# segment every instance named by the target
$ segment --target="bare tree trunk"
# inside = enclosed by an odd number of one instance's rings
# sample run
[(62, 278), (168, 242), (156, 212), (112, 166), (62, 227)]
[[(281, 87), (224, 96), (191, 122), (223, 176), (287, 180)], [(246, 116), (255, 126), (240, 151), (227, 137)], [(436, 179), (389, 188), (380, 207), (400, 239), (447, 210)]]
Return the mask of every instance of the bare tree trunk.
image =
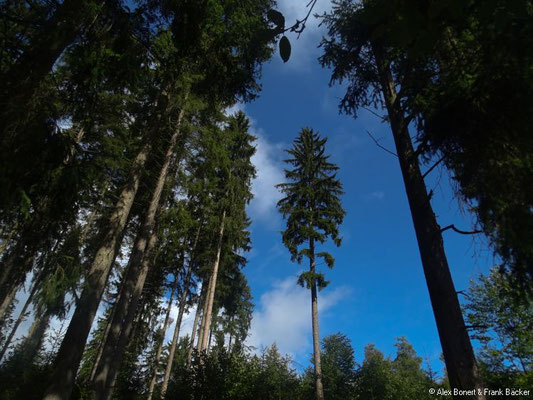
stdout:
[(127, 273), (129, 265), (125, 269), (125, 270), (119, 286), (117, 295), (110, 314), (108, 319), (106, 325), (102, 338), (98, 346), (98, 349), (96, 357), (94, 361), (89, 380), (92, 384), (94, 381), (98, 365), (99, 365), (103, 352), (105, 343), (109, 334), (111, 327), (111, 322), (115, 314), (117, 305), (120, 300), (124, 286), (124, 277)]
[(10, 345), (11, 341), (15, 334), (20, 324), (24, 319), (28, 308), (31, 304), (34, 296), (38, 288), (41, 281), (40, 277), (41, 276), (37, 277), (26, 301), (21, 311), (6, 340), (0, 353), (0, 362)]
[(216, 322), (215, 323), (214, 325), (212, 322), (211, 327), (209, 334), (209, 338), (207, 348), (208, 352), (211, 348), (211, 345), (213, 333)]
[(201, 317), (200, 324), (200, 328), (198, 336), (198, 340), (196, 346), (197, 350), (201, 352), (201, 344), (203, 343), (203, 339), (205, 330), (206, 318), (205, 318), (207, 311), (208, 304), (207, 297), (209, 292), (210, 292), (212, 284), (212, 276), (211, 276), (208, 281), (208, 285), (206, 286), (205, 297), (204, 301), (203, 301)]
[[(315, 381), (315, 398), (318, 400), (324, 400), (324, 393), (322, 380), (321, 357), (319, 334), (318, 307), (317, 290), (316, 281), (313, 281), (311, 287), (312, 320), (313, 349)], [(315, 259), (314, 240), (310, 238), (310, 271), (314, 273), (315, 271)]]
[(206, 312), (204, 316), (205, 322), (203, 332), (202, 341), (200, 344), (199, 351), (206, 350), (208, 343), (208, 336), (210, 329), (216, 284), (220, 260), (221, 254), (223, 234), (224, 234), (224, 226), (226, 214), (225, 209), (222, 214), (218, 238), (217, 252), (210, 281), (210, 285), (206, 300), (207, 303)]
[(166, 331), (167, 331), (170, 320), (170, 314), (171, 308), (178, 282), (178, 272), (176, 271), (170, 297), (168, 303), (167, 309), (163, 325), (161, 329), (161, 338), (159, 339), (154, 364), (154, 369), (152, 378), (150, 383), (149, 392), (147, 400), (151, 400), (152, 398), (157, 378), (157, 373), (159, 369), (159, 365), (162, 352), (163, 344)]
[[(413, 148), (404, 114), (397, 96), (390, 68), (379, 48), (374, 45), (373, 50), (379, 72), (382, 89), (389, 117), (416, 234), (426, 280), (444, 356), (451, 387), (463, 390), (473, 390), (477, 393), (483, 393), (481, 380), (479, 376), (473, 351), (449, 268), (443, 244), (441, 231), (434, 214), (419, 165), (417, 155)], [(461, 399), (475, 399), (480, 400), (486, 398), (481, 394), (474, 394), (470, 396), (462, 396)]]
[(138, 304), (150, 266), (150, 257), (147, 256), (155, 246), (157, 239), (157, 233), (155, 227), (157, 210), (162, 206), (161, 196), (180, 132), (180, 127), (184, 112), (183, 106), (179, 111), (176, 126), (170, 139), (169, 144), (163, 159), (163, 163), (154, 187), (151, 200), (135, 243), (129, 263), (128, 273), (125, 277), (124, 292), (117, 306), (117, 310), (113, 318), (111, 329), (106, 341), (101, 361), (95, 377), (95, 392), (98, 399), (108, 399), (111, 395), (110, 384), (114, 379), (114, 375), (118, 373), (118, 369), (122, 360), (122, 356), (128, 341), (131, 328)]
[(184, 286), (184, 289), (179, 302), (180, 303), (178, 317), (176, 322), (175, 327), (168, 358), (167, 365), (166, 364), (164, 379), (162, 384), (160, 398), (164, 399), (167, 390), (173, 363), (180, 330), (188, 293), (192, 271), (192, 263), (189, 263), (188, 270)]
[(206, 287), (203, 285), (200, 295), (198, 299), (197, 308), (195, 315), (195, 318), (193, 324), (191, 335), (190, 343), (187, 355), (187, 361), (186, 366), (188, 370), (191, 364), (192, 358), (192, 352), (195, 346), (194, 345), (195, 340), (198, 327), (199, 318), (202, 311), (204, 301), (203, 300), (205, 296), (206, 291)]
[(108, 275), (117, 250), (120, 245), (120, 240), (138, 189), (144, 166), (151, 148), (150, 141), (147, 141), (137, 155), (133, 163), (128, 183), (123, 188), (107, 225), (108, 229), (91, 265), (84, 289), (81, 295), (55, 361), (55, 368), (51, 378), (50, 384), (45, 393), (44, 400), (64, 400), (69, 398), (74, 384), (76, 373), (80, 363), (86, 341), (88, 336), (103, 293)]

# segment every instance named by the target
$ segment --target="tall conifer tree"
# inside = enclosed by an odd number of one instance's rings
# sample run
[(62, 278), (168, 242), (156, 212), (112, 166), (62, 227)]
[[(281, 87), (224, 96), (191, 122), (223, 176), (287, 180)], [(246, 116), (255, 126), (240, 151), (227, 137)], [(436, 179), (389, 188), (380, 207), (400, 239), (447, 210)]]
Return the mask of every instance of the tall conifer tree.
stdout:
[(338, 167), (328, 161), (329, 156), (325, 155), (325, 148), (326, 138), (321, 138), (319, 134), (308, 128), (303, 128), (294, 142), (292, 148), (287, 151), (292, 158), (285, 160), (293, 169), (285, 169), (285, 177), (290, 181), (277, 185), (285, 196), (278, 203), (278, 207), (283, 216), (287, 219), (287, 229), (282, 233), (283, 242), (290, 252), (292, 260), (301, 263), (303, 257), (309, 258), (309, 271), (301, 273), (297, 282), (311, 290), (314, 363), (316, 390), (316, 400), (324, 400), (320, 359), (317, 292), (328, 285), (323, 273), (317, 272), (316, 267), (316, 257), (322, 258), (328, 267), (332, 268), (334, 264), (334, 258), (327, 252), (316, 253), (315, 246), (317, 242), (323, 244), (329, 236), (338, 247), (341, 243), (338, 227), (343, 221), (345, 213), (341, 204), (340, 196), (343, 192), (341, 183), (336, 176)]

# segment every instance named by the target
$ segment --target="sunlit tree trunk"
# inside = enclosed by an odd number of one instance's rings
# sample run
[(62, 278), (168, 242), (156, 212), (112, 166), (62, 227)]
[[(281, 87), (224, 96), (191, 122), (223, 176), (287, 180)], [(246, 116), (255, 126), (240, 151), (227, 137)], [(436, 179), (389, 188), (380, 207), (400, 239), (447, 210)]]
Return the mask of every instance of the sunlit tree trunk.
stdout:
[(203, 285), (200, 295), (198, 299), (197, 307), (193, 324), (190, 341), (189, 347), (187, 355), (187, 360), (186, 365), (187, 369), (190, 367), (192, 359), (192, 353), (195, 346), (194, 345), (198, 328), (198, 325), (203, 306), (205, 302), (204, 299), (207, 288)]
[(224, 210), (221, 217), (220, 229), (219, 229), (217, 249), (216, 257), (214, 263), (211, 277), (210, 282), (211, 284), (208, 291), (206, 299), (207, 305), (205, 313), (203, 319), (205, 319), (205, 323), (203, 328), (202, 341), (199, 347), (199, 351), (203, 351), (207, 349), (208, 342), (211, 325), (213, 306), (218, 272), (220, 261), (225, 220), (226, 215), (226, 211)]
[(159, 369), (159, 365), (161, 357), (165, 335), (169, 325), (170, 321), (170, 314), (174, 297), (178, 282), (178, 274), (176, 271), (174, 278), (174, 280), (172, 288), (167, 307), (167, 309), (163, 325), (161, 329), (161, 336), (158, 342), (154, 364), (154, 369), (152, 378), (150, 384), (148, 396), (147, 400), (151, 400), (152, 398), (157, 378), (157, 374)]
[(142, 147), (134, 160), (128, 182), (123, 188), (107, 224), (108, 229), (97, 251), (89, 271), (84, 288), (56, 358), (55, 365), (50, 384), (45, 393), (44, 400), (61, 400), (68, 399), (72, 390), (75, 378), (82, 356), (85, 344), (88, 336), (101, 299), (113, 260), (120, 244), (120, 240), (138, 189), (144, 166), (151, 148), (150, 142), (148, 140)]
[(130, 257), (128, 272), (124, 279), (124, 291), (117, 305), (116, 311), (112, 321), (111, 329), (105, 343), (101, 360), (97, 369), (94, 382), (96, 397), (100, 399), (107, 399), (111, 397), (111, 390), (110, 383), (114, 380), (119, 368), (125, 348), (128, 342), (137, 308), (150, 266), (150, 253), (157, 243), (156, 216), (162, 205), (161, 195), (167, 178), (168, 172), (179, 136), (181, 123), (184, 113), (183, 106), (179, 111), (175, 129), (169, 141), (168, 147), (164, 155), (163, 162), (157, 179), (153, 188), (152, 195), (145, 217)]

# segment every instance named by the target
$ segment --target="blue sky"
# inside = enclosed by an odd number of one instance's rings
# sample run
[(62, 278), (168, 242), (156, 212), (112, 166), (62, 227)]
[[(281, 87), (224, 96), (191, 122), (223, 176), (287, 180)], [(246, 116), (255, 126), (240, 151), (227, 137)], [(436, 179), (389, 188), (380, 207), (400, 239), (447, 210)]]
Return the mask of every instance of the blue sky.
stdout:
[[(256, 305), (249, 344), (256, 346), (267, 346), (276, 341), (282, 352), (290, 353), (298, 365), (308, 366), (311, 350), (310, 293), (296, 285), (296, 277), (304, 267), (290, 262), (289, 252), (282, 245), (280, 232), (285, 226), (274, 205), (281, 196), (273, 186), (283, 181), (283, 149), (289, 147), (300, 128), (308, 125), (328, 138), (327, 151), (340, 169), (339, 176), (345, 191), (343, 202), (347, 215), (341, 230), (344, 238), (342, 248), (330, 248), (337, 261), (333, 271), (321, 266), (331, 283), (319, 296), (321, 337), (340, 331), (350, 337), (360, 363), (366, 343), (373, 343), (386, 354), (394, 355), (395, 337), (406, 336), (421, 356), (429, 359), (433, 368), (441, 369), (439, 358), (441, 350), (427, 291), (408, 205), (397, 159), (375, 145), (365, 131), (370, 131), (385, 147), (394, 150), (389, 127), (368, 111), (362, 111), (356, 119), (338, 113), (338, 100), (343, 94), (343, 87), (328, 88), (330, 72), (321, 68), (316, 60), (320, 53), (317, 47), (323, 32), (313, 20), (299, 40), (289, 35), (293, 48), (290, 61), (284, 64), (277, 55), (263, 67), (262, 92), (257, 101), (235, 107), (245, 111), (252, 121), (252, 132), (258, 137), (257, 152), (253, 160), (259, 173), (253, 188), (255, 197), (249, 208), (252, 224), (253, 249), (248, 255), (249, 262), (245, 269)], [(466, 289), (470, 280), (487, 271), (495, 262), (484, 237), (464, 236), (447, 230), (444, 234), (446, 252), (457, 290)], [(446, 170), (436, 168), (427, 179), (427, 187), (435, 192), (432, 204), (441, 226), (453, 224), (466, 230), (472, 227), (473, 217), (453, 198), (450, 180)], [(293, 0), (279, 1), (279, 8), (285, 15), (288, 24), (305, 15), (305, 2)], [(317, 13), (329, 8), (329, 1), (322, 0), (317, 3)]]
[[(371, 342), (387, 355), (394, 355), (395, 337), (406, 336), (421, 357), (427, 358), (435, 370), (441, 370), (440, 356), (441, 350), (423, 273), (408, 205), (397, 159), (375, 145), (367, 134), (367, 130), (387, 148), (394, 150), (389, 127), (368, 111), (361, 111), (357, 119), (338, 113), (337, 103), (343, 92), (343, 87), (328, 88), (330, 72), (321, 68), (316, 59), (321, 53), (317, 46), (323, 33), (313, 18), (299, 40), (291, 34), (292, 54), (290, 61), (284, 64), (277, 53), (263, 68), (262, 92), (255, 102), (233, 107), (245, 111), (252, 123), (251, 132), (257, 136), (257, 151), (253, 159), (258, 175), (253, 184), (254, 197), (248, 209), (252, 222), (253, 250), (246, 255), (249, 261), (244, 270), (252, 290), (255, 308), (248, 345), (258, 348), (276, 343), (282, 352), (290, 354), (295, 362), (293, 366), (300, 370), (309, 365), (312, 349), (311, 334), (310, 293), (297, 285), (297, 275), (306, 267), (291, 263), (289, 253), (282, 245), (280, 231), (284, 229), (284, 222), (275, 208), (281, 194), (273, 186), (284, 181), (283, 169), (284, 149), (288, 148), (302, 126), (312, 127), (328, 138), (327, 149), (332, 161), (340, 166), (339, 177), (344, 186), (343, 204), (348, 214), (341, 229), (344, 239), (341, 248), (328, 248), (337, 261), (333, 271), (321, 266), (331, 284), (319, 294), (320, 338), (341, 331), (352, 340), (358, 362), (362, 361), (364, 346)], [(457, 291), (467, 289), (470, 280), (487, 271), (496, 262), (483, 236), (463, 236), (447, 230), (444, 234), (445, 248)], [(428, 189), (434, 189), (433, 206), (441, 226), (452, 224), (464, 229), (472, 228), (473, 217), (453, 197), (447, 172), (437, 167), (426, 180)], [(285, 14), (287, 25), (306, 15), (305, 0), (279, 0), (279, 9)], [(190, 333), (195, 312), (195, 307), (184, 316), (180, 337)], [(330, 7), (329, 0), (319, 0), (314, 12), (321, 13)], [(27, 296), (26, 292), (20, 291), (15, 315), (19, 312)], [(28, 319), (22, 323), (16, 338), (25, 333), (32, 322)], [(173, 326), (166, 332), (166, 341), (171, 341), (173, 330)], [(51, 324), (54, 329), (61, 327), (61, 322), (54, 318)], [(174, 304), (171, 315), (176, 320), (178, 309)], [(102, 304), (97, 315), (104, 313)]]

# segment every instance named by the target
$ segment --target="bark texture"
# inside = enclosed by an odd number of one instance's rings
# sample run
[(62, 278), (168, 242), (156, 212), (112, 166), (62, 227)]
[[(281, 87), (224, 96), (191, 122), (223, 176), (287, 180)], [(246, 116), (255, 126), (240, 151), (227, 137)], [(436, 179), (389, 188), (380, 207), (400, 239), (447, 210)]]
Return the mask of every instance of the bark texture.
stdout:
[(107, 225), (108, 229), (104, 237), (91, 265), (84, 289), (81, 295), (57, 356), (54, 371), (51, 378), (50, 385), (47, 389), (44, 396), (44, 400), (65, 400), (69, 398), (73, 387), (75, 378), (82, 356), (85, 344), (95, 317), (116, 252), (134, 200), (136, 195), (144, 166), (151, 148), (149, 142), (144, 144), (134, 160), (128, 182), (121, 192)]
[(181, 122), (184, 114), (183, 106), (179, 111), (175, 129), (170, 138), (168, 146), (163, 156), (162, 165), (152, 191), (152, 196), (130, 258), (128, 272), (125, 277), (123, 292), (114, 314), (111, 327), (94, 380), (96, 399), (110, 399), (112, 394), (112, 386), (121, 363), (123, 355), (129, 339), (134, 319), (142, 292), (150, 267), (150, 254), (157, 244), (156, 216), (163, 203), (161, 197), (168, 174), (169, 169), (180, 133)]
[[(466, 390), (479, 389), (483, 390), (469, 336), (464, 321), (457, 295), (450, 272), (443, 244), (441, 231), (432, 208), (423, 177), (421, 173), (417, 156), (414, 150), (403, 111), (398, 100), (390, 68), (378, 46), (374, 46), (373, 50), (380, 77), (380, 81), (389, 117), (416, 235), (426, 280), (451, 387)], [(460, 396), (461, 399), (485, 399), (484, 395)]]

